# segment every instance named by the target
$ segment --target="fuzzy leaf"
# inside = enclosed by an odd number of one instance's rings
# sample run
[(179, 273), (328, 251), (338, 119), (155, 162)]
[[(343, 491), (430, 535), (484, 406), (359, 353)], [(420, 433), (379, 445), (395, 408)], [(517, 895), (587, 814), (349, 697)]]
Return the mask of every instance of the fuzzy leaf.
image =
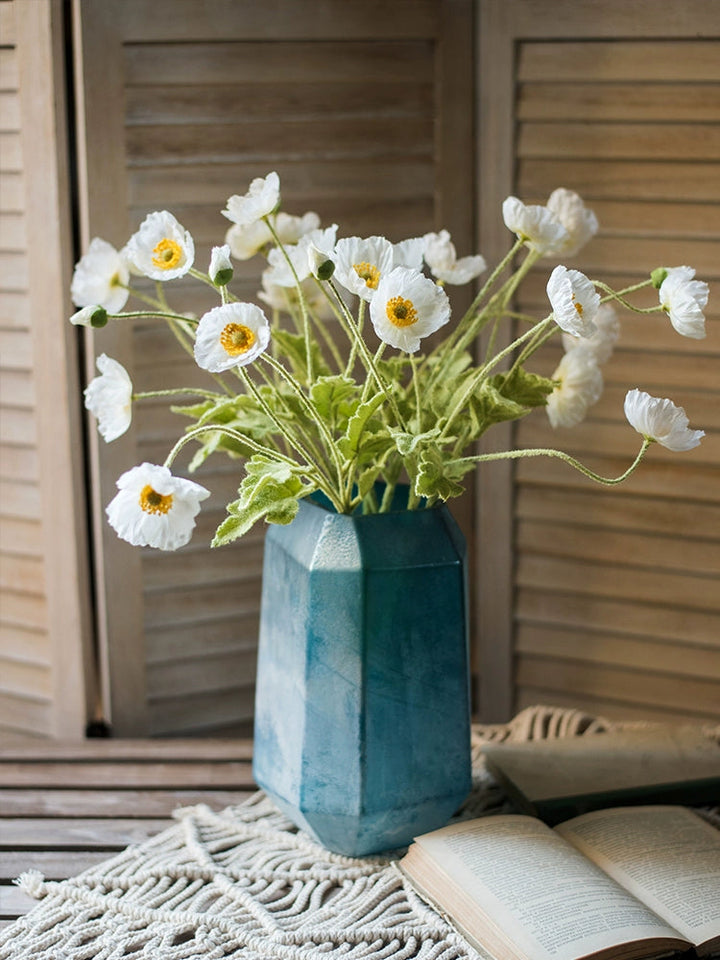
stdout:
[(468, 399), (468, 409), (473, 427), (472, 436), (476, 438), (494, 423), (518, 419), (529, 413), (531, 408), (523, 406), (511, 399), (504, 397), (491, 382), (485, 381), (479, 391)]
[(415, 493), (420, 496), (431, 497), (437, 497), (445, 501), (451, 497), (458, 496), (463, 493), (465, 488), (458, 481), (464, 472), (461, 465), (455, 464), (450, 465), (445, 462), (441, 451), (436, 445), (430, 444), (422, 452), (414, 485)]
[(322, 419), (333, 429), (346, 430), (348, 420), (354, 413), (358, 406), (358, 395), (361, 389), (354, 380), (347, 376), (321, 376), (312, 386), (310, 392), (310, 399)]
[(415, 453), (419, 447), (435, 439), (440, 435), (441, 431), (439, 427), (433, 427), (432, 429), (423, 433), (416, 434), (404, 432), (398, 429), (391, 429), (391, 433), (398, 451), (402, 457), (406, 457)]
[(511, 374), (502, 373), (491, 378), (491, 383), (503, 396), (511, 399), (523, 406), (531, 407), (546, 406), (547, 398), (553, 391), (556, 385), (553, 380), (525, 370), (521, 367), (517, 367)]
[[(385, 400), (384, 393), (379, 393), (358, 406), (353, 416), (349, 419), (345, 435), (340, 442), (340, 448), (344, 455), (351, 458), (357, 454), (360, 448), (364, 432), (369, 428), (373, 415)], [(378, 420), (374, 422), (373, 429), (384, 428), (382, 422)]]

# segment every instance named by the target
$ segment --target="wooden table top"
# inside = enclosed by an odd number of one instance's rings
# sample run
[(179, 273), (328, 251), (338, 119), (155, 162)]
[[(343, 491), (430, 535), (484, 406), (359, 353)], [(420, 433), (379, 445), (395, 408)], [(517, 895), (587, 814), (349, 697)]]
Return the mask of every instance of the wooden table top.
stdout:
[(97, 739), (71, 743), (4, 737), (0, 740), (0, 929), (30, 909), (36, 903), (11, 882), (22, 872), (35, 867), (49, 880), (62, 880), (108, 859), (132, 843), (141, 842), (171, 825), (173, 809), (202, 802), (217, 810), (245, 799), (255, 790), (251, 768), (252, 746), (251, 740), (114, 740)]

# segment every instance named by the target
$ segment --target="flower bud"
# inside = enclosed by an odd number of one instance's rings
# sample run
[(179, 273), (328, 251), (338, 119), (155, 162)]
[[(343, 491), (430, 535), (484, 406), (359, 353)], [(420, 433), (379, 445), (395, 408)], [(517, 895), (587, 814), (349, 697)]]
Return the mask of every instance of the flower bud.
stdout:
[(322, 281), (329, 280), (333, 275), (335, 268), (335, 264), (331, 257), (324, 251), (317, 247), (314, 243), (310, 243), (308, 247), (308, 261), (310, 270), (312, 274)]
[(652, 271), (650, 275), (653, 287), (659, 289), (668, 275), (668, 270), (663, 267), (659, 267)]
[(71, 316), (70, 321), (73, 325), (81, 325), (94, 328), (100, 328), (105, 326), (108, 321), (107, 311), (102, 306), (96, 305), (90, 305), (83, 308)]
[(208, 272), (211, 280), (216, 286), (224, 286), (228, 284), (233, 276), (233, 267), (230, 257), (230, 247), (227, 243), (222, 246), (212, 248), (210, 264)]

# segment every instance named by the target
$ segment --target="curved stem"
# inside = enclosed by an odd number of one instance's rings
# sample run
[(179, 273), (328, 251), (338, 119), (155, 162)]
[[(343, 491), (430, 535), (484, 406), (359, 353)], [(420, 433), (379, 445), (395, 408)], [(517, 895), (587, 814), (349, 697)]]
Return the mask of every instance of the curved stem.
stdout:
[(210, 399), (217, 400), (224, 399), (222, 395), (215, 392), (192, 387), (186, 388), (178, 388), (139, 392), (132, 394), (132, 400), (140, 400), (177, 395), (187, 395), (198, 396)]
[(644, 437), (640, 450), (631, 465), (620, 476), (612, 478), (603, 477), (590, 469), (573, 457), (560, 450), (540, 448), (533, 448), (475, 455), (450, 461), (448, 465), (455, 464), (489, 462), (498, 460), (515, 459), (543, 456), (560, 459), (589, 478), (604, 485), (615, 485), (621, 483), (633, 473), (644, 457), (650, 445), (655, 442), (652, 438)]
[(175, 444), (166, 458), (163, 465), (169, 468), (183, 447), (190, 441), (210, 432), (223, 434), (249, 447), (256, 453), (265, 455), (272, 459), (279, 460), (297, 467), (296, 461), (291, 458), (285, 456), (278, 451), (260, 444), (248, 437), (226, 426), (215, 424), (207, 424), (196, 428), (183, 435)]

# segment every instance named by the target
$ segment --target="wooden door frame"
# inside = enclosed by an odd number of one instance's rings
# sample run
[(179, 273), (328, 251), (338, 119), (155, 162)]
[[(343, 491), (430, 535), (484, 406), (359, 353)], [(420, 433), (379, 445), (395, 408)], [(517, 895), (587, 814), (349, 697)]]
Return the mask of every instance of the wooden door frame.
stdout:
[[(476, 0), (478, 11), (476, 23), (477, 63), (478, 209), (479, 247), (490, 263), (495, 263), (509, 250), (511, 238), (500, 217), (501, 201), (514, 192), (515, 146), (515, 66), (517, 45), (524, 41), (627, 39), (707, 39), (720, 37), (720, 5), (707, 0), (515, 0)], [(477, 473), (475, 486), (477, 501), (475, 537), (478, 580), (476, 615), (480, 664), (480, 711), (483, 722), (502, 722), (512, 716), (514, 687), (513, 664), (513, 524), (514, 470), (511, 461), (503, 461)], [(509, 449), (512, 444), (512, 424), (494, 426), (482, 451)]]

